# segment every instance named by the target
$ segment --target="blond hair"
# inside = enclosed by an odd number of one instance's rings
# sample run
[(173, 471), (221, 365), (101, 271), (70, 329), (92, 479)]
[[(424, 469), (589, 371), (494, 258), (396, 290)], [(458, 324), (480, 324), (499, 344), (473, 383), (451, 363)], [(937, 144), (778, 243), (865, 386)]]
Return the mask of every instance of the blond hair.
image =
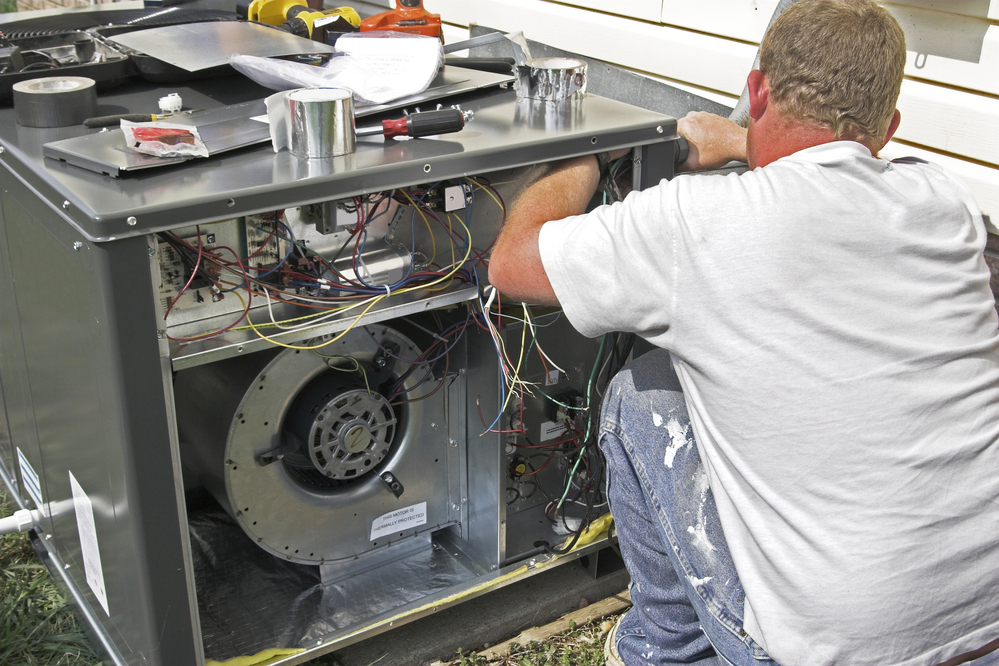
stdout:
[(906, 57), (904, 35), (896, 20), (883, 8), (867, 0), (804, 0), (791, 6), (779, 16), (765, 36), (760, 49), (760, 69), (770, 83), (770, 100), (783, 112), (800, 120), (814, 122), (834, 132), (836, 139), (882, 141), (887, 133), (899, 94)]

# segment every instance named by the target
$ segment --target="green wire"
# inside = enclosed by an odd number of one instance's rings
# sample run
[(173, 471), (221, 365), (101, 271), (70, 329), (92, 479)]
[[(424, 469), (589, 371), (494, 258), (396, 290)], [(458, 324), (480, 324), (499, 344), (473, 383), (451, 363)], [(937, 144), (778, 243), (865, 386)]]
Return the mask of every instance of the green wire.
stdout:
[[(592, 388), (606, 342), (607, 336), (606, 334), (601, 337), (601, 342), (596, 359), (587, 384), (586, 399), (586, 405), (589, 406)], [(569, 481), (561, 498), (556, 508), (556, 514), (562, 507), (570, 490), (572, 484), (572, 480), (577, 472), (583, 456), (582, 447), (580, 453), (569, 475)], [(583, 440), (584, 447), (589, 438), (592, 424), (592, 415), (589, 415), (587, 419), (586, 431)]]

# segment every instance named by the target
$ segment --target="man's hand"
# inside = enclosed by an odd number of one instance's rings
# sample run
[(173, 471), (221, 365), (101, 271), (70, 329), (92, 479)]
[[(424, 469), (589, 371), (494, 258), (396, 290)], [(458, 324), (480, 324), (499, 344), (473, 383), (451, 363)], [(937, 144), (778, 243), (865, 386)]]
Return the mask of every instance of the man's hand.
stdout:
[(678, 172), (719, 168), (732, 160), (747, 161), (746, 142), (747, 130), (725, 118), (705, 112), (691, 112), (678, 121), (678, 132), (689, 141), (689, 151), (687, 159), (676, 168)]

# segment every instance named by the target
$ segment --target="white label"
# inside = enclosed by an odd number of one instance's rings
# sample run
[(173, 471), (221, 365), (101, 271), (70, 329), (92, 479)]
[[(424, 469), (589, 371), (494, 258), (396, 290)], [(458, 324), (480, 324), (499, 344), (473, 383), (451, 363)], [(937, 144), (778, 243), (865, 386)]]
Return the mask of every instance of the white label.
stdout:
[(414, 528), (427, 523), (426, 501), (417, 504), (385, 514), (374, 519), (371, 526), (370, 537), (372, 541), (392, 533)]
[(540, 436), (540, 441), (542, 442), (561, 437), (565, 433), (566, 427), (564, 423), (558, 423), (550, 421), (541, 423)]
[(559, 380), (559, 370), (553, 369), (548, 372), (546, 378), (546, 386), (553, 386), (558, 384)]
[(27, 459), (19, 448), (17, 448), (17, 455), (23, 484), (28, 494), (33, 501), (37, 510), (42, 512), (43, 504), (39, 478)]
[(110, 616), (100, 556), (92, 503), (71, 472), (69, 474), (80, 540), (86, 580), (106, 613)]

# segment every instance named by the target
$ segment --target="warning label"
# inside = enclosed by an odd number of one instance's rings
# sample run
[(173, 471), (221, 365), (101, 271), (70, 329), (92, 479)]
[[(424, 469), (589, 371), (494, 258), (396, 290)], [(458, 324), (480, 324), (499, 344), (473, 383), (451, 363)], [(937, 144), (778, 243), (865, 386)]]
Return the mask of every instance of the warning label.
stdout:
[(385, 514), (374, 519), (371, 526), (369, 539), (373, 541), (386, 535), (411, 529), (427, 523), (427, 512), (426, 501)]
[(566, 433), (566, 425), (563, 423), (559, 423), (551, 421), (546, 421), (541, 424), (540, 431), (540, 441), (543, 442), (558, 438)]
[(107, 596), (100, 555), (92, 502), (70, 471), (69, 476), (81, 545), (82, 556), (86, 580), (105, 612), (110, 616)]

